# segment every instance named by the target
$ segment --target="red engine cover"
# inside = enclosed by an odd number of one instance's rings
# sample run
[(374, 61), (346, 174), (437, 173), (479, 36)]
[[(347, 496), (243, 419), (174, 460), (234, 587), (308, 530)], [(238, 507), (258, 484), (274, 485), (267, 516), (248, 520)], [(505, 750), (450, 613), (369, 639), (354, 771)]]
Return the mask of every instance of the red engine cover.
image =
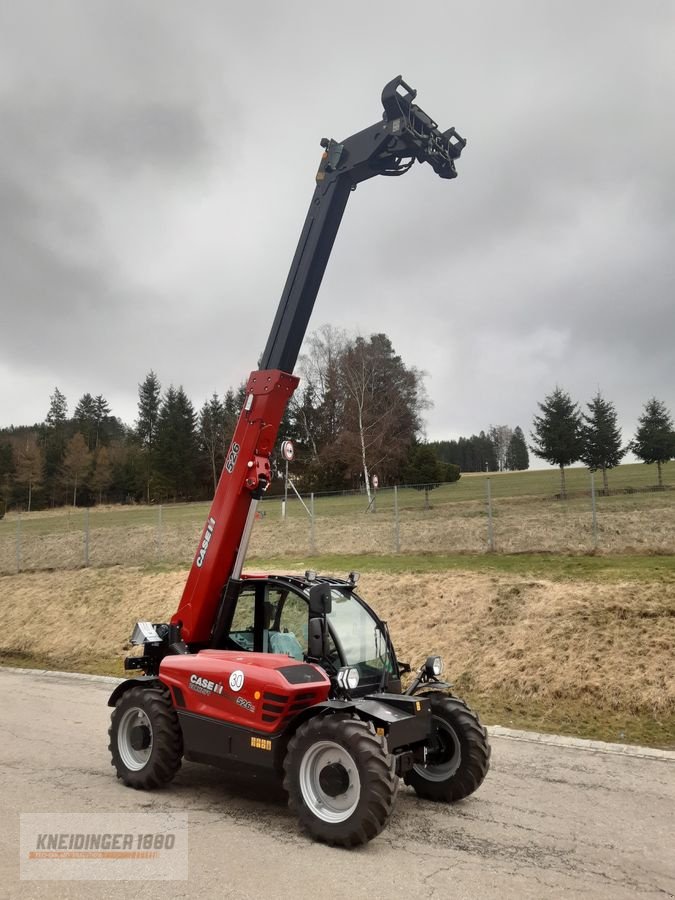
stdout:
[(330, 680), (320, 667), (294, 660), (287, 656), (275, 654), (216, 650), (203, 650), (196, 654), (168, 656), (161, 661), (159, 677), (171, 690), (177, 708), (251, 729), (272, 733), (280, 730), (287, 719), (308, 707), (327, 699), (330, 689)]

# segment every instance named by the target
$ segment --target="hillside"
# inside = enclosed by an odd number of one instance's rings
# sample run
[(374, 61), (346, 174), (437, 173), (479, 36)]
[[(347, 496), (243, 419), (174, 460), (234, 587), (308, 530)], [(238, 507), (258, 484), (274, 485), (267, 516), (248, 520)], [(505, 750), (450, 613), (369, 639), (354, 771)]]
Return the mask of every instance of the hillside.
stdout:
[[(429, 652), (441, 652), (459, 693), (472, 700), (488, 722), (675, 747), (675, 573), (670, 560), (652, 565), (588, 568), (576, 577), (552, 563), (548, 577), (545, 565), (511, 564), (509, 569), (469, 566), (444, 569), (439, 559), (433, 570), (419, 573), (372, 571), (362, 575), (361, 592), (389, 622), (400, 658), (419, 664)], [(115, 567), (67, 572), (35, 573), (0, 578), (4, 609), (0, 656), (4, 664), (20, 664), (121, 674), (128, 633), (137, 617), (163, 621), (176, 609), (186, 572)]]

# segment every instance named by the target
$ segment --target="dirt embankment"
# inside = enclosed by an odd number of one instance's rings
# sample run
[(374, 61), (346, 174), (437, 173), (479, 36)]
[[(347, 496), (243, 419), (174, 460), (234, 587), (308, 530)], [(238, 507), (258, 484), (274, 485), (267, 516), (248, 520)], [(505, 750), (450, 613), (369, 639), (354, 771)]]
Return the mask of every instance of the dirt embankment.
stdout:
[[(430, 651), (444, 655), (448, 676), (469, 694), (499, 694), (543, 703), (572, 702), (629, 715), (673, 715), (675, 708), (675, 584), (558, 582), (507, 575), (448, 572), (425, 575), (370, 574), (362, 576), (361, 591), (388, 621), (400, 659), (419, 665)], [(24, 658), (54, 662), (54, 666), (120, 674), (131, 628), (138, 617), (165, 622), (176, 608), (185, 581), (185, 570), (152, 574), (136, 568), (115, 568), (27, 574), (0, 578), (3, 601), (3, 627), (0, 637), (0, 654), (8, 660)]]

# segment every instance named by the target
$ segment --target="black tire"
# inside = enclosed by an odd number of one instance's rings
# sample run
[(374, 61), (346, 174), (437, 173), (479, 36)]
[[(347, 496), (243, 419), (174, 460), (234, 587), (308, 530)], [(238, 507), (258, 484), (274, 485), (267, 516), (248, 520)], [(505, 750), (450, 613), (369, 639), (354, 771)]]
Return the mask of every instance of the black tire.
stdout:
[(289, 797), (289, 807), (298, 818), (301, 828), (315, 840), (348, 848), (365, 844), (379, 834), (388, 822), (395, 803), (399, 780), (395, 772), (395, 760), (388, 751), (385, 738), (377, 734), (372, 723), (341, 715), (325, 715), (316, 717), (301, 725), (290, 741), (284, 763), (284, 785)]
[(172, 705), (168, 691), (158, 687), (146, 688), (138, 686), (128, 689), (118, 700), (111, 716), (109, 749), (117, 775), (126, 785), (138, 789), (154, 789), (170, 782), (181, 766), (183, 751), (182, 734), (176, 713)]
[(434, 733), (428, 748), (429, 760), (426, 765), (416, 765), (405, 777), (405, 782), (413, 787), (419, 796), (434, 801), (453, 802), (463, 799), (477, 790), (487, 775), (491, 752), (486, 729), (482, 726), (478, 717), (461, 699), (437, 691), (423, 695), (430, 699)]

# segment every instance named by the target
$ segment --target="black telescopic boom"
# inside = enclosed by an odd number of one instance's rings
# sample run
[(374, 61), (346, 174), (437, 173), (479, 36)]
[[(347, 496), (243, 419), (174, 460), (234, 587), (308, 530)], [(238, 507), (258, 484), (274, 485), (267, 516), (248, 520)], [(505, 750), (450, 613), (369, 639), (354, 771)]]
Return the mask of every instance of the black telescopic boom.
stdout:
[(316, 178), (317, 184), (274, 321), (260, 364), (261, 370), (276, 369), (291, 374), (295, 366), (313, 308), (350, 193), (358, 183), (380, 174), (394, 176), (404, 174), (415, 161), (428, 162), (441, 178), (453, 178), (457, 175), (454, 164), (467, 142), (452, 128), (442, 133), (435, 122), (412, 102), (417, 94), (400, 76), (387, 84), (382, 93), (384, 112), (381, 121), (339, 143), (328, 139), (321, 140), (324, 151)]
[(352, 186), (347, 178), (334, 178), (325, 186), (318, 184), (308, 212), (261, 363), (260, 369), (277, 369), (292, 375), (313, 308), (341, 221)]

